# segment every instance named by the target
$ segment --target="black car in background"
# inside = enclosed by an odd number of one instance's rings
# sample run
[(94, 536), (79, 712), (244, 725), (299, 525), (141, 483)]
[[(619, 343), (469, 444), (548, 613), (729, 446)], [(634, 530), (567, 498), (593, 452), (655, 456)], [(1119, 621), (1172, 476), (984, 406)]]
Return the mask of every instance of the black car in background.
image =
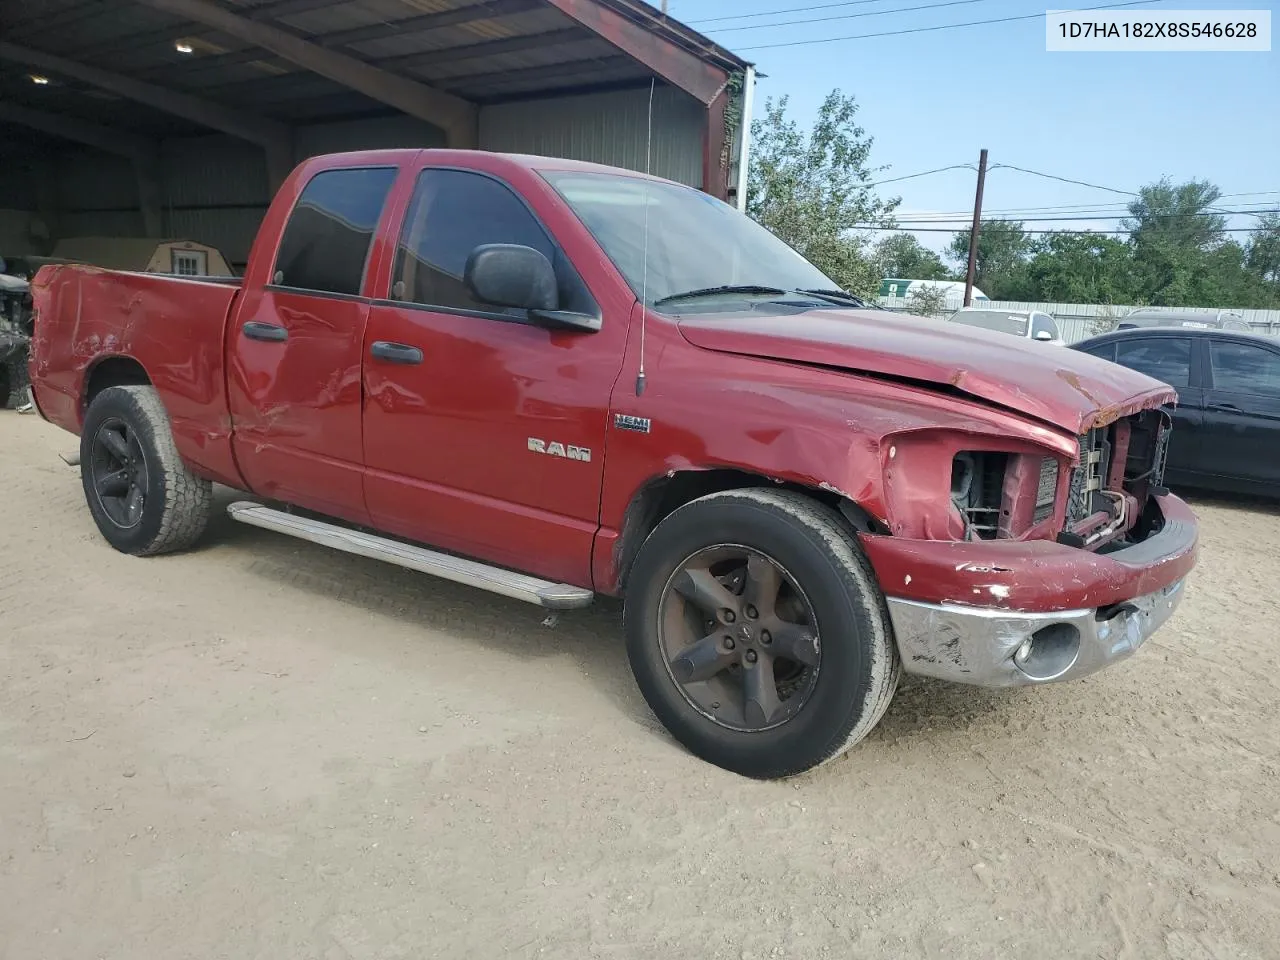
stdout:
[(1239, 493), (1280, 496), (1280, 339), (1225, 330), (1171, 327), (1118, 330), (1070, 345), (1074, 348), (1143, 372), (1176, 388), (1178, 396), (1166, 470), (1166, 483)]

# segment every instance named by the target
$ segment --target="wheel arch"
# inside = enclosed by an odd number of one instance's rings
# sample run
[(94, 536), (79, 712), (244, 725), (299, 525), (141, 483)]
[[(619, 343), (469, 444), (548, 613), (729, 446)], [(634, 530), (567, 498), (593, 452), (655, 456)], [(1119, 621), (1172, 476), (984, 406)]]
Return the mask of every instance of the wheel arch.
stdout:
[(889, 531), (853, 500), (834, 488), (781, 480), (738, 468), (714, 468), (678, 470), (651, 478), (638, 488), (627, 505), (621, 530), (614, 551), (614, 582), (611, 590), (602, 591), (620, 596), (625, 592), (628, 577), (640, 548), (659, 523), (681, 506), (707, 495), (737, 489), (759, 488), (797, 492), (838, 511), (853, 533)]
[(115, 386), (151, 386), (153, 382), (143, 365), (132, 356), (122, 354), (103, 357), (97, 360), (85, 370), (80, 405), (80, 414), (82, 419), (93, 399), (105, 389)]

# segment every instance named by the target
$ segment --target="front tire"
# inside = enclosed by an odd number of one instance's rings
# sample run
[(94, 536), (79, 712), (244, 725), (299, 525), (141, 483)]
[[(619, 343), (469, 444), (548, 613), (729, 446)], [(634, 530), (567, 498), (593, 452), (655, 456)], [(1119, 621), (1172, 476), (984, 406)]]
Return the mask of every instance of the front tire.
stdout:
[(836, 512), (798, 493), (744, 488), (710, 495), (682, 506), (662, 521), (642, 546), (629, 579), (625, 611), (628, 656), (639, 686), (650, 707), (676, 739), (704, 760), (746, 776), (765, 779), (795, 775), (835, 759), (868, 734), (884, 714), (898, 685), (900, 669), (886, 606), (871, 569), (856, 540)]
[(87, 411), (81, 438), (81, 477), (87, 504), (102, 536), (118, 551), (134, 555), (151, 555), (186, 549), (195, 543), (203, 532), (213, 511), (212, 482), (194, 475), (179, 457), (163, 405), (153, 387), (132, 385), (106, 388), (94, 398)]

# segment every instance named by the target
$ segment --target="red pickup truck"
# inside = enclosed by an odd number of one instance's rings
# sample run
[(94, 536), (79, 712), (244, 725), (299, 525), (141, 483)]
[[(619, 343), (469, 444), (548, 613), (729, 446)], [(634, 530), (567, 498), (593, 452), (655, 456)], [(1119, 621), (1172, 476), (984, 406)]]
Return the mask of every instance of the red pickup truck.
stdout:
[(447, 150), (389, 150), (316, 157), (298, 166), (274, 200), (255, 241), (242, 282), (118, 272), (79, 265), (44, 266), (35, 279), (31, 382), (40, 415), (81, 437), (80, 467), (87, 504), (104, 538), (125, 554), (153, 554), (192, 546), (207, 525), (215, 482), (255, 495), (229, 507), (235, 519), (553, 608), (578, 608), (597, 594), (624, 596), (627, 654), (646, 701), (677, 739), (702, 758), (752, 777), (790, 776), (838, 756), (877, 725), (904, 671), (988, 687), (1045, 683), (1086, 675), (1133, 652), (1175, 609), (1198, 549), (1195, 515), (1161, 484), (1174, 390), (1150, 378), (1087, 354), (867, 307), (747, 216), (694, 189), (624, 170), (554, 159)]

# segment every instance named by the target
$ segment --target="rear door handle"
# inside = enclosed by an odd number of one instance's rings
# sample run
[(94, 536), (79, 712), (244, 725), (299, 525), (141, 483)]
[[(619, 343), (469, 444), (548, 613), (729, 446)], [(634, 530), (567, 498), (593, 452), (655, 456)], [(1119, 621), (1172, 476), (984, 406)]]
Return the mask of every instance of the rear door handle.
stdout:
[(423, 351), (419, 348), (404, 344), (384, 341), (375, 341), (371, 346), (370, 352), (373, 357), (395, 363), (414, 365), (422, 363), (424, 358)]
[(269, 341), (280, 342), (288, 339), (288, 332), (286, 328), (280, 325), (258, 322), (246, 322), (242, 329), (243, 335), (248, 338), (260, 341)]

